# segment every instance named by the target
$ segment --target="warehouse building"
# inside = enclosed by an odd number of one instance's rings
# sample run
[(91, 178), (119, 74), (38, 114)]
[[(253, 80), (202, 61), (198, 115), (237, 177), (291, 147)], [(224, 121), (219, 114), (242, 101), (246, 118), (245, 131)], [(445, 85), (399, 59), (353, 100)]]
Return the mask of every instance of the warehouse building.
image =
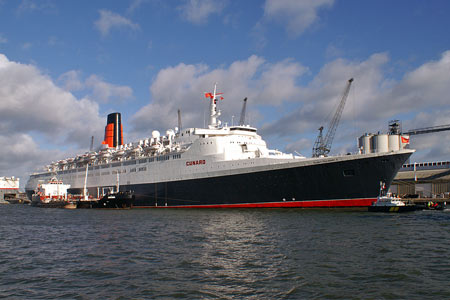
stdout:
[(430, 162), (406, 164), (402, 166), (402, 167), (395, 178), (390, 188), (390, 192), (397, 194), (402, 197), (410, 195), (418, 195), (419, 198), (449, 198), (450, 190), (450, 161), (441, 161), (437, 162)]

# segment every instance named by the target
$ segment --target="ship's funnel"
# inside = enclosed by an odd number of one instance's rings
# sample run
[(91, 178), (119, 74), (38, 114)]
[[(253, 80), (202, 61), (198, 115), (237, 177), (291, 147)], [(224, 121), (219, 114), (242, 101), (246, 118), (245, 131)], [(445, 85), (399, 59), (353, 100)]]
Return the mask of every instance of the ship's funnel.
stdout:
[(116, 147), (122, 145), (123, 145), (123, 130), (121, 120), (121, 114), (117, 112), (116, 113), (112, 113), (108, 115), (107, 120), (107, 124), (105, 128), (105, 135), (104, 140), (102, 144), (106, 144), (110, 147)]

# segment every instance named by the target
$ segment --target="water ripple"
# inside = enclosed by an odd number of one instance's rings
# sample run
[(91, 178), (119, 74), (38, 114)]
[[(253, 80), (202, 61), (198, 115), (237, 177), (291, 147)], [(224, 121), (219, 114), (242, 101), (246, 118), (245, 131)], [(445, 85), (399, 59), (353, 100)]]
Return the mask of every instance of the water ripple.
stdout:
[(182, 210), (172, 209), (115, 211), (42, 209), (18, 205), (7, 205), (0, 208), (0, 298), (15, 299), (336, 299), (450, 299), (450, 291), (446, 279), (450, 274), (450, 266), (447, 255), (450, 245), (450, 213), (425, 211), (402, 215), (374, 214), (361, 211), (284, 209), (264, 210)]

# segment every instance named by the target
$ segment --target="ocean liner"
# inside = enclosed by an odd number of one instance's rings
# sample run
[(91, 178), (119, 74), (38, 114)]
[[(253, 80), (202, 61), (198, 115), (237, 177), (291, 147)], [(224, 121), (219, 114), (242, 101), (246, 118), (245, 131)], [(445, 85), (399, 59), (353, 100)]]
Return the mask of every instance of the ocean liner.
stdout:
[(207, 128), (190, 128), (182, 129), (179, 114), (179, 126), (168, 130), (163, 137), (158, 131), (153, 131), (150, 138), (123, 145), (123, 133), (120, 113), (109, 114), (102, 148), (52, 163), (44, 171), (31, 174), (25, 189), (30, 196), (38, 184), (55, 176), (71, 187), (68, 192), (74, 194), (84, 191), (85, 182), (90, 195), (96, 197), (99, 191), (114, 186), (120, 173), (120, 191), (134, 191), (134, 207), (220, 208), (239, 207), (367, 207), (378, 199), (380, 182), (389, 187), (398, 170), (414, 151), (405, 148), (400, 136), (386, 138), (386, 142), (397, 139), (395, 148), (390, 146), (374, 148), (374, 144), (382, 142), (385, 138), (373, 135), (360, 137), (359, 153), (333, 156), (322, 155), (310, 158), (269, 149), (255, 128), (242, 122), (237, 125), (221, 125), (217, 103), (222, 97), (214, 87), (214, 92), (204, 94), (209, 100), (210, 116)]

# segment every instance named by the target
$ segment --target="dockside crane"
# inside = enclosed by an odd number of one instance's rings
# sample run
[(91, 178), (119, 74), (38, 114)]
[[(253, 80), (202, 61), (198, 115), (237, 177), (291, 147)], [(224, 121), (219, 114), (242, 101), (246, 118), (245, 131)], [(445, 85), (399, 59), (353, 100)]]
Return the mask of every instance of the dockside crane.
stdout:
[(319, 129), (319, 134), (314, 144), (312, 151), (312, 156), (315, 157), (326, 156), (331, 151), (331, 147), (336, 131), (338, 125), (345, 105), (346, 100), (348, 96), (352, 82), (353, 82), (353, 78), (349, 78), (342, 97), (338, 107), (328, 127), (328, 131), (323, 139), (323, 131), (324, 127), (322, 125)]

